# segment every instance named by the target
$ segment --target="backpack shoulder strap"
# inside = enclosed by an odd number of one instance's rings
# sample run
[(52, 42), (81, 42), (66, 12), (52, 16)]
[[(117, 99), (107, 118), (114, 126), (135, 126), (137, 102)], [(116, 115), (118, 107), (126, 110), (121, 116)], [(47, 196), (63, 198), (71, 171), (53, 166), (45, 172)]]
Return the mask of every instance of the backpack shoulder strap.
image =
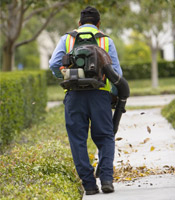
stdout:
[(72, 37), (76, 37), (78, 33), (77, 31), (73, 31), (65, 33), (68, 34), (72, 36)]
[(106, 35), (101, 32), (99, 32), (95, 34), (95, 38), (108, 37), (110, 37)]
[[(108, 37), (109, 37), (109, 36), (102, 33), (103, 32), (99, 32), (95, 34), (95, 38)], [(72, 36), (72, 37), (76, 37), (78, 33), (78, 32), (74, 30), (74, 31), (69, 32), (65, 33), (68, 34)]]

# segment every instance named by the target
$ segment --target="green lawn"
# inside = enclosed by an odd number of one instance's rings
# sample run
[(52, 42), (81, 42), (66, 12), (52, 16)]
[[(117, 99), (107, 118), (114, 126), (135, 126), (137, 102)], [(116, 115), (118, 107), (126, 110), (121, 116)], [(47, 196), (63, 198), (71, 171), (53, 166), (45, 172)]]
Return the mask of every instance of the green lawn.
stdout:
[(128, 81), (130, 88), (131, 92), (131, 96), (137, 96), (152, 95), (169, 94), (175, 94), (175, 77), (171, 78), (165, 78), (159, 79), (159, 87), (155, 89), (154, 90), (151, 86), (151, 80), (135, 80)]
[(58, 85), (54, 85), (56, 86), (48, 86), (47, 91), (48, 101), (59, 101), (63, 100), (65, 95), (64, 90)]
[[(156, 89), (152, 89), (151, 84), (151, 80), (132, 80), (128, 81), (130, 88), (131, 92), (131, 96), (137, 96), (150, 95), (169, 94), (175, 94), (175, 77), (171, 78), (167, 78), (159, 79), (159, 87)], [(63, 89), (58, 85), (54, 86), (48, 86), (48, 92), (47, 90), (48, 97), (48, 101), (54, 101), (63, 100), (65, 94)]]

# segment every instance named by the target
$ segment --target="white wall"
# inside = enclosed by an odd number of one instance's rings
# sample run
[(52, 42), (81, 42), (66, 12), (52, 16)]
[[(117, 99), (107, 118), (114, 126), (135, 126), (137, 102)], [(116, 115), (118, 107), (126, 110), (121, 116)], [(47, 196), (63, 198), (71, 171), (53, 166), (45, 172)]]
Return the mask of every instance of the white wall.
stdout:
[(47, 31), (43, 31), (40, 35), (37, 40), (38, 42), (39, 49), (40, 55), (40, 69), (49, 69), (49, 61), (51, 54), (52, 56), (53, 51), (55, 48), (60, 38), (57, 34), (58, 33), (53, 33), (49, 34)]

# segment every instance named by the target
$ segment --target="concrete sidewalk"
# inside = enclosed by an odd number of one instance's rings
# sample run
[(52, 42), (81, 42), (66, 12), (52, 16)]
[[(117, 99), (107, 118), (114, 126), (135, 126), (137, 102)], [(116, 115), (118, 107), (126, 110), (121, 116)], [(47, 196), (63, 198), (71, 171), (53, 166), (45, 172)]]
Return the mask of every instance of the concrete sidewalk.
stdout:
[[(175, 94), (170, 94), (172, 95), (161, 95), (145, 96), (140, 96), (130, 97), (127, 102), (127, 106), (146, 106), (144, 105), (149, 106), (162, 106), (167, 104), (174, 99), (175, 99)], [(52, 102), (48, 102), (47, 104), (47, 108), (51, 108), (57, 106), (58, 106), (64, 102), (60, 101), (54, 101)]]
[[(133, 183), (134, 182), (126, 182), (122, 183), (122, 182), (118, 183), (114, 183), (115, 191), (114, 193), (107, 194), (103, 194), (100, 190), (99, 194), (92, 195), (90, 196), (84, 195), (83, 200), (175, 200), (175, 176), (167, 174), (168, 175), (161, 175), (157, 176), (157, 175), (141, 178), (137, 180)], [(97, 184), (100, 186), (100, 183)]]
[[(175, 167), (175, 131), (165, 118), (161, 116), (161, 108), (154, 108), (156, 109), (137, 110), (131, 111), (127, 111), (122, 117), (119, 130), (116, 136), (123, 139), (116, 141), (116, 150), (114, 164), (115, 168), (120, 168), (122, 163), (129, 163), (133, 168), (138, 167), (145, 166), (149, 169), (155, 169), (159, 168), (163, 171), (165, 166), (171, 166)], [(101, 189), (99, 194), (88, 196), (84, 195), (82, 200), (111, 200), (115, 199), (124, 200), (175, 200), (175, 173), (172, 174), (154, 175), (143, 177), (138, 178), (134, 180), (115, 183), (114, 182), (115, 192), (110, 194), (102, 194)], [(148, 103), (152, 102), (152, 104), (161, 106), (169, 103), (173, 99), (175, 98), (175, 95), (168, 95), (164, 96), (160, 96), (140, 97), (134, 97), (128, 101), (128, 105), (136, 106), (145, 105), (151, 105)], [(97, 182), (100, 188), (101, 188), (99, 179), (97, 179)]]
[(144, 96), (139, 96), (129, 97), (127, 101), (127, 106), (162, 106), (167, 104), (173, 100), (174, 98), (175, 100), (175, 94), (171, 94), (169, 95), (160, 95)]

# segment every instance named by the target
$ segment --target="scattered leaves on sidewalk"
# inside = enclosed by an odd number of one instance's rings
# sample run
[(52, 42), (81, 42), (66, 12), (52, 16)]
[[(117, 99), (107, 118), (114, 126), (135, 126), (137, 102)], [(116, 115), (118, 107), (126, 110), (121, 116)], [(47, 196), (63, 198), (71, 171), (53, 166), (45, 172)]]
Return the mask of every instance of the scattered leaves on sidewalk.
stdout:
[(125, 163), (121, 162), (121, 166), (117, 168), (115, 166), (114, 169), (114, 181), (118, 182), (125, 181), (133, 181), (140, 177), (143, 177), (151, 175), (169, 174), (175, 174), (175, 167), (166, 165), (162, 168), (164, 169), (157, 168), (155, 169), (151, 168), (147, 168), (145, 165), (138, 167), (133, 168), (130, 164), (129, 162)]

